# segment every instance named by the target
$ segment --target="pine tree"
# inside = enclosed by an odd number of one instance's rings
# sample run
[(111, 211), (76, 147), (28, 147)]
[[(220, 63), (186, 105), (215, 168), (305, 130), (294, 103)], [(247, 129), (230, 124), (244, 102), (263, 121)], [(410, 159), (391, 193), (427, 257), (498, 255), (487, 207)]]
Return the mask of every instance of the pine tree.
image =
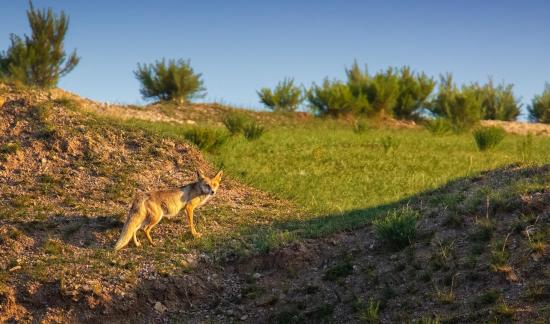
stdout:
[(140, 92), (145, 99), (151, 98), (155, 98), (162, 101), (174, 101), (183, 104), (191, 99), (204, 96), (205, 90), (200, 74), (196, 74), (190, 65), (189, 61), (181, 60), (167, 60), (163, 59), (152, 64), (138, 64), (138, 68), (134, 73), (136, 77), (141, 83), (141, 88)]
[(275, 111), (284, 112), (295, 111), (303, 100), (304, 98), (302, 93), (302, 89), (294, 85), (294, 79), (290, 78), (285, 78), (283, 81), (279, 82), (273, 90), (268, 88), (263, 88), (259, 91), (257, 93), (260, 98), (260, 102), (269, 108)]
[(550, 123), (550, 84), (547, 83), (543, 92), (541, 95), (537, 95), (533, 98), (531, 106), (528, 107), (529, 119), (534, 122)]
[(31, 30), (31, 36), (26, 35), (22, 38), (16, 35), (11, 35), (11, 45), (6, 52), (0, 58), (0, 77), (6, 79), (20, 82), (26, 85), (42, 87), (55, 87), (61, 77), (73, 70), (79, 62), (79, 58), (74, 50), (68, 57), (64, 49), (64, 41), (69, 25), (69, 19), (62, 10), (59, 15), (54, 14), (51, 8), (44, 10), (35, 9), (31, 1), (27, 16)]

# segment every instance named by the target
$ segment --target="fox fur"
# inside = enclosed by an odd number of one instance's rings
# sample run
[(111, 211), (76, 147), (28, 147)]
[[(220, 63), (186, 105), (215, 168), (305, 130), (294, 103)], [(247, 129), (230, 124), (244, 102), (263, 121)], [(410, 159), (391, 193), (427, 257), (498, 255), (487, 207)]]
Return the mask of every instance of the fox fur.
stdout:
[(164, 217), (170, 218), (176, 216), (183, 208), (187, 214), (190, 231), (194, 238), (200, 238), (201, 234), (196, 232), (193, 221), (193, 210), (205, 204), (218, 190), (223, 172), (221, 170), (212, 178), (208, 178), (199, 170), (197, 170), (197, 181), (191, 183), (179, 188), (150, 192), (135, 198), (129, 212), (120, 237), (113, 248), (116, 252), (124, 247), (133, 239), (134, 243), (138, 248), (141, 245), (138, 240), (136, 235), (139, 229), (143, 229), (148, 240), (154, 247), (155, 244), (151, 237), (150, 232), (160, 221)]

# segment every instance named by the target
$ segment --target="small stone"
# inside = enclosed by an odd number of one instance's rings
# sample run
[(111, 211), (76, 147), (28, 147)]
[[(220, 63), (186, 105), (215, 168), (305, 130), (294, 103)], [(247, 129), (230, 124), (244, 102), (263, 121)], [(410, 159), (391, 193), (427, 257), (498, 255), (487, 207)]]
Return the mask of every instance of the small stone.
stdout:
[(47, 159), (45, 158), (41, 158), (40, 161), (43, 165), (44, 164), (47, 162)]
[(242, 321), (245, 321), (248, 317), (248, 315), (244, 315), (240, 317), (241, 322)]
[(193, 125), (197, 123), (193, 120), (186, 120), (186, 123), (189, 124)]
[(262, 275), (259, 273), (254, 273), (252, 277), (255, 279), (259, 279)]
[(166, 308), (161, 302), (156, 302), (154, 306), (154, 308), (157, 312), (162, 313), (163, 313), (167, 310), (167, 306)]

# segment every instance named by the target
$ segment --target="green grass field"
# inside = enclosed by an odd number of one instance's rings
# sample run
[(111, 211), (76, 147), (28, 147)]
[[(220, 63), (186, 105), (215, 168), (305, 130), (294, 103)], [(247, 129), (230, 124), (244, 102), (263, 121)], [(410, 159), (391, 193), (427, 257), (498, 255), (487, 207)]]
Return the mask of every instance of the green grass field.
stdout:
[[(407, 129), (392, 129), (385, 127), (370, 127), (364, 132), (356, 133), (348, 123), (342, 121), (317, 119), (311, 121), (271, 126), (261, 138), (253, 141), (246, 140), (242, 135), (231, 137), (222, 146), (207, 154), (207, 158), (232, 177), (284, 199), (292, 201), (298, 208), (295, 213), (273, 216), (261, 216), (263, 224), (270, 223), (260, 229), (255, 219), (235, 219), (236, 215), (217, 213), (208, 217), (226, 224), (226, 230), (201, 241), (198, 246), (210, 250), (220, 247), (230, 237), (239, 238), (261, 250), (282, 244), (300, 237), (316, 237), (343, 229), (352, 229), (369, 223), (376, 217), (424, 192), (441, 187), (451, 181), (514, 163), (533, 165), (548, 163), (550, 159), (550, 138), (541, 136), (522, 136), (507, 134), (502, 142), (492, 150), (480, 152), (471, 133), (440, 135), (436, 136), (421, 128)], [(185, 139), (186, 127), (179, 124), (133, 120), (110, 120), (121, 126), (134, 129), (138, 128), (159, 136)], [(227, 224), (227, 219), (233, 219), (232, 224)]]
[(260, 140), (250, 142), (240, 138), (233, 139), (210, 157), (220, 166), (247, 183), (293, 201), (316, 214), (345, 212), (350, 210), (370, 208), (404, 199), (430, 189), (434, 189), (452, 180), (516, 162), (531, 163), (544, 163), (550, 160), (550, 139), (543, 137), (533, 137), (530, 144), (526, 136), (508, 135), (493, 151), (479, 152), (470, 133), (455, 135), (435, 136), (422, 129), (372, 129), (360, 134), (354, 133), (348, 125), (331, 121), (317, 121), (291, 129), (283, 127), (270, 129)]

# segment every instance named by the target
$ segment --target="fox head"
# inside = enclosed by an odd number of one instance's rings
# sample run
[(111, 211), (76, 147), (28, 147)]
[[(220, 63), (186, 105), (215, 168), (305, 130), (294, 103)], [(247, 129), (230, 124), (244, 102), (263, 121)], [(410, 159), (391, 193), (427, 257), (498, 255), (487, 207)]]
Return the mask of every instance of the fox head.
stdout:
[(220, 184), (222, 175), (223, 175), (223, 171), (221, 170), (212, 178), (210, 178), (204, 175), (200, 169), (196, 171), (200, 189), (203, 195), (214, 195), (218, 189), (218, 188)]

